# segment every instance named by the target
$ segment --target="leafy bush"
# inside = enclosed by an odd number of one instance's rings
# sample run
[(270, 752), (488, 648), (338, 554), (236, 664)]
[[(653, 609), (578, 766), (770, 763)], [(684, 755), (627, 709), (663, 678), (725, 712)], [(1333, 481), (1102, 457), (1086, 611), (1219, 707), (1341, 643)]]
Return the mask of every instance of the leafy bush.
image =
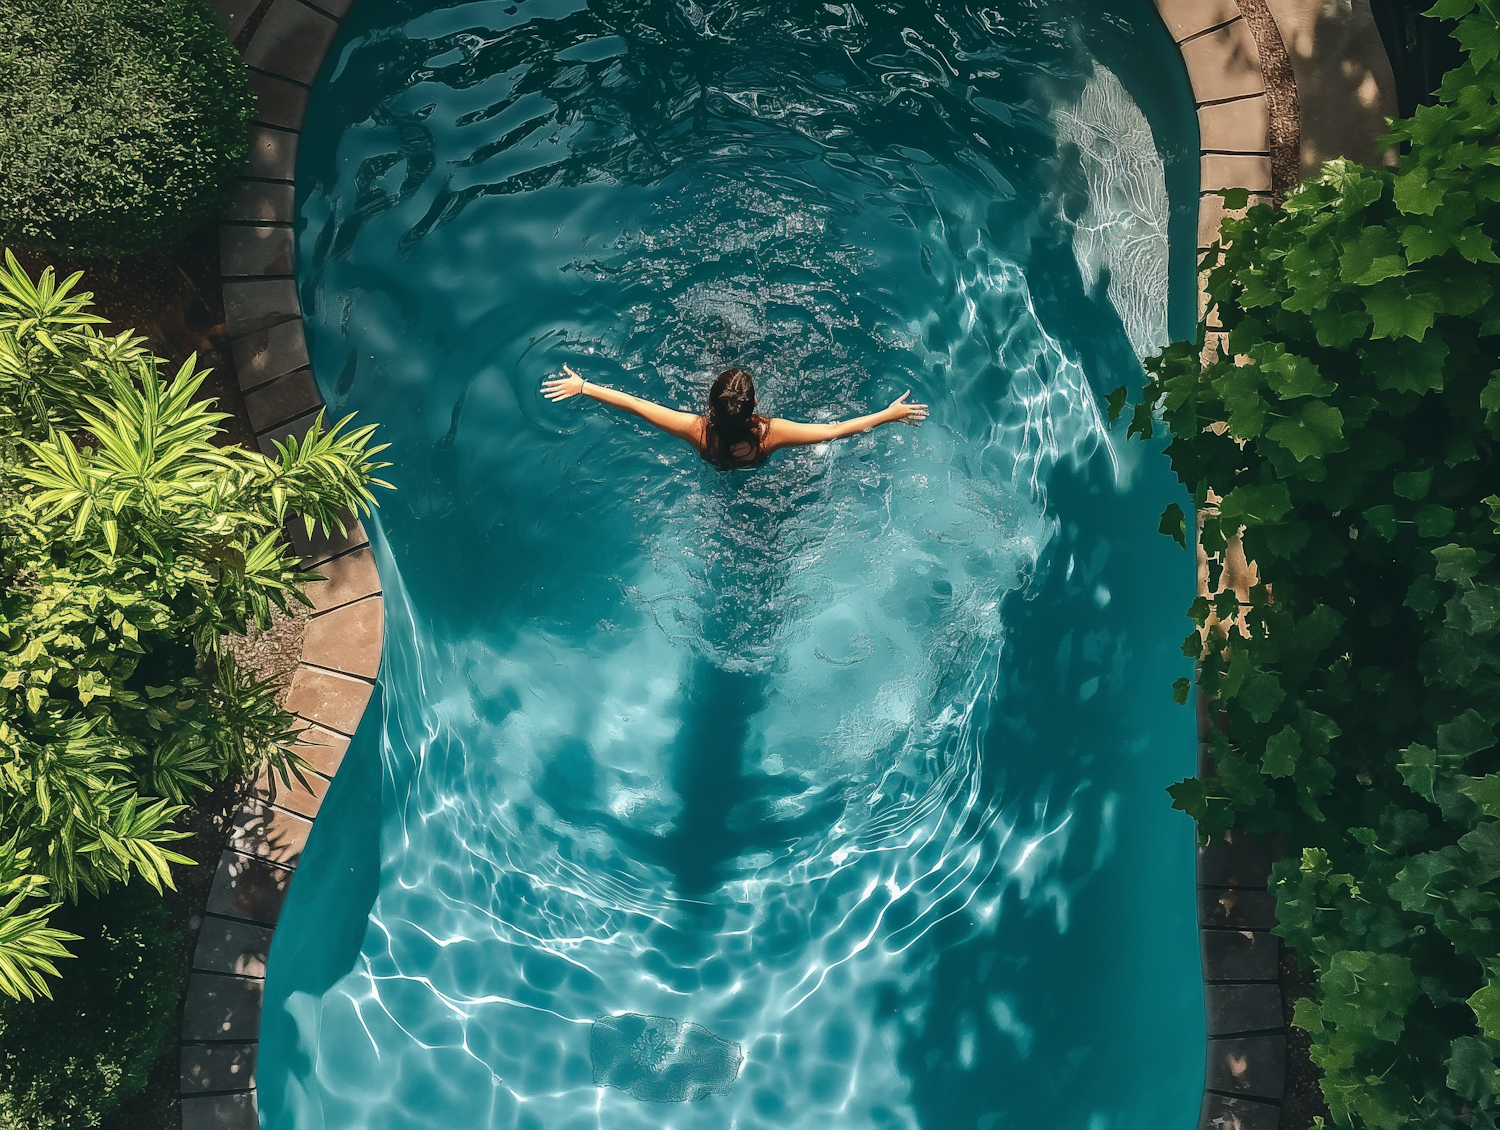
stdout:
[(218, 214), (228, 203), (248, 153), (248, 120), (254, 105), (241, 62), (204, 0), (6, 0), (0, 22), (0, 241), (91, 255), (118, 256), (172, 244)]
[(102, 1117), (145, 1087), (150, 1068), (166, 1046), (175, 1014), (175, 978), (179, 936), (168, 927), (166, 909), (154, 892), (139, 883), (60, 909), (55, 921), (81, 938), (74, 948), (79, 959), (50, 1001), (0, 1003), (0, 1130), (82, 1130), (99, 1125)]
[[(1157, 411), (1173, 437), (1167, 452), (1203, 514), (1202, 546), (1219, 555), (1238, 531), (1261, 579), (1243, 610), (1233, 592), (1195, 601), (1185, 651), (1199, 660), (1198, 688), (1216, 707), (1211, 774), (1174, 785), (1172, 797), (1210, 837), (1230, 826), (1283, 834), (1299, 852), (1273, 869), (1280, 932), (1317, 971), (1315, 996), (1297, 1003), (1294, 1023), (1310, 1031), (1330, 1112), (1341, 1126), (1496, 1126), (1500, 1036), (1500, 576), (1500, 482), (1495, 453), (1500, 434), (1500, 313), (1494, 237), (1500, 234), (1500, 29), (1493, 0), (1443, 0), (1431, 14), (1455, 19), (1469, 59), (1443, 82), (1440, 105), (1421, 109), (1393, 135), (1412, 146), (1396, 172), (1335, 161), (1276, 210), (1262, 205), (1223, 225), (1223, 248), (1209, 252), (1208, 294), (1229, 341), (1205, 363), (1194, 345), (1176, 344), (1155, 360), (1129, 430), (1150, 437)], [(1162, 528), (1183, 538), (1182, 513), (1168, 511)]]
[(240, 670), (222, 644), (226, 634), (269, 623), (270, 610), (302, 597), (303, 574), (283, 542), (282, 527), (289, 514), (339, 527), (339, 512), (369, 510), (375, 464), (371, 425), (351, 432), (314, 426), (302, 443), (292, 441), (273, 458), (212, 444), (221, 415), (193, 399), (204, 377), (191, 358), (169, 381), (133, 335), (101, 336), (84, 295), (71, 295), (77, 275), (56, 286), (50, 267), (34, 285), (8, 252), (0, 280), (0, 846), (0, 979), (0, 990), (14, 996), (43, 992), (65, 936), (46, 923), (55, 900), (103, 890), (136, 874), (155, 887), (171, 883), (169, 863), (187, 861), (164, 846), (181, 836), (170, 823), (197, 791), (227, 776), (269, 762), (285, 778), (298, 764), (288, 747), (293, 719), (275, 703), (275, 689)]

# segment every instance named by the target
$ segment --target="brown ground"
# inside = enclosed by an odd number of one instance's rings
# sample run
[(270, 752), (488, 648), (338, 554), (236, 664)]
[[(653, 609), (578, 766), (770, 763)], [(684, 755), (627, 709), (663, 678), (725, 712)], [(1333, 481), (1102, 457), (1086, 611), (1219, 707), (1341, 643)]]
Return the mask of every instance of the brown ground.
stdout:
[[(94, 312), (110, 320), (109, 333), (133, 327), (174, 370), (196, 351), (200, 367), (213, 368), (201, 391), (231, 417), (221, 423), (223, 443), (254, 447), (254, 436), (238, 389), (225, 326), (220, 279), (217, 227), (212, 225), (171, 252), (146, 254), (117, 262), (66, 259), (53, 255), (17, 251), (17, 257), (35, 279), (43, 266), (53, 265), (61, 278), (80, 268), (85, 273), (77, 288), (94, 293)], [(204, 795), (181, 821), (190, 838), (173, 847), (198, 862), (198, 866), (175, 869), (177, 888), (164, 896), (172, 926), (182, 938), (178, 955), (178, 1000), (184, 996), (202, 915), (233, 818), (248, 791), (248, 780), (233, 780)], [(178, 1048), (174, 1037), (151, 1072), (146, 1089), (105, 1120), (102, 1130), (176, 1130), (180, 1125)], [(290, 617), (280, 617), (266, 633), (254, 633), (230, 647), (238, 660), (262, 676), (288, 682), (301, 653), (307, 618), (305, 609)], [(172, 1030), (180, 1030), (180, 1015)]]
[(1236, 0), (1256, 42), (1267, 99), (1272, 170), (1273, 199), (1279, 204), (1300, 179), (1299, 156), (1301, 149), (1299, 96), (1292, 66), (1277, 23), (1265, 0)]
[(1279, 975), (1282, 994), (1287, 1047), (1286, 1077), (1280, 1130), (1310, 1130), (1315, 1117), (1320, 1116), (1326, 1124), (1332, 1125), (1332, 1119), (1320, 1088), (1321, 1072), (1309, 1059), (1311, 1037), (1308, 1032), (1291, 1026), (1294, 1005), (1298, 999), (1312, 995), (1314, 976), (1312, 969), (1300, 969), (1294, 948), (1282, 944)]
[(35, 280), (43, 267), (54, 266), (60, 279), (78, 269), (84, 274), (74, 290), (94, 293), (94, 313), (111, 320), (110, 333), (133, 327), (150, 345), (174, 370), (196, 351), (200, 366), (214, 370), (203, 385), (203, 394), (234, 417), (223, 422), (227, 441), (252, 446), (254, 441), (229, 353), (220, 282), (217, 225), (212, 225), (170, 252), (145, 254), (120, 261), (69, 259), (54, 254), (17, 251), (17, 257)]

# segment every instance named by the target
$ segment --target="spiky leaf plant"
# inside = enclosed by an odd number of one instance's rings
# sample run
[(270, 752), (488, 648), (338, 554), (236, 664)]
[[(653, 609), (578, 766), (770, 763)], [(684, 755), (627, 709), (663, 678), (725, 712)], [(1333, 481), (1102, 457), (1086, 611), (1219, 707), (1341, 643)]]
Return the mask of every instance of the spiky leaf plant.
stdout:
[(0, 277), (0, 844), (8, 845), (0, 855), (0, 991), (15, 997), (43, 993), (67, 937), (46, 925), (52, 904), (135, 879), (159, 888), (172, 885), (172, 865), (190, 862), (168, 846), (183, 836), (173, 820), (205, 787), (267, 764), (286, 781), (301, 765), (291, 749), (294, 719), (276, 704), (275, 690), (236, 665), (225, 641), (304, 598), (301, 585), (317, 576), (301, 570), (280, 532), (288, 518), (342, 530), (340, 513), (368, 513), (377, 480), (373, 426), (315, 425), (304, 440), (280, 446), (274, 458), (213, 442), (223, 415), (195, 397), (205, 377), (193, 358), (170, 376), (133, 333), (103, 334), (75, 275), (59, 283), (49, 268), (32, 281), (8, 252)]

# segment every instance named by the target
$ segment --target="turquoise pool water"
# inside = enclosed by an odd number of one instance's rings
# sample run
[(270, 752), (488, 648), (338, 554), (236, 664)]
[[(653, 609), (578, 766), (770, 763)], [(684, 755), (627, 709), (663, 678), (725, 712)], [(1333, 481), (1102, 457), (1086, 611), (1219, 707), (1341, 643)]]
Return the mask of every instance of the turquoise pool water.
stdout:
[[(427, 4), (359, 0), (316, 86), (299, 154), (298, 269), (314, 369), (332, 409), (383, 422), (397, 488), (370, 527), (386, 589), (387, 645), (379, 690), (324, 805), (274, 938), (258, 1073), (263, 1127), (319, 1128), (1187, 1130), (1198, 1112), (1205, 1035), (1193, 913), (1191, 828), (1162, 790), (1193, 767), (1193, 720), (1169, 702), (1193, 579), (1190, 558), (1153, 530), (1175, 488), (1162, 458), (1103, 425), (1102, 393), (1140, 376), (1136, 355), (1192, 327), (1196, 133), (1179, 59), (1147, 0), (1086, 9), (1075, 3), (786, 4), (569, 2)], [(566, 361), (592, 379), (688, 407), (726, 364), (751, 368), (772, 413), (821, 420), (880, 407), (908, 387), (934, 407), (929, 423), (779, 455), (755, 473), (717, 474), (685, 447), (591, 403), (546, 404), (537, 386)]]

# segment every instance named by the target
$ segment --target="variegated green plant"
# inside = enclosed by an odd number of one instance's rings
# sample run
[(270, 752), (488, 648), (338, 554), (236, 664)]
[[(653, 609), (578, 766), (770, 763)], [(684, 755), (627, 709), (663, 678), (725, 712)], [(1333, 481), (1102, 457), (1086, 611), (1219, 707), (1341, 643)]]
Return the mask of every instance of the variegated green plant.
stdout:
[(172, 884), (171, 865), (190, 862), (167, 846), (183, 836), (173, 821), (203, 788), (268, 764), (286, 780), (301, 764), (291, 751), (292, 718), (276, 704), (275, 689), (236, 666), (225, 641), (300, 599), (307, 580), (281, 534), (287, 519), (342, 530), (341, 514), (369, 512), (378, 464), (372, 426), (314, 425), (304, 440), (279, 445), (275, 457), (213, 443), (224, 416), (196, 397), (206, 375), (192, 358), (168, 378), (138, 336), (102, 334), (75, 275), (59, 284), (49, 267), (33, 282), (8, 252), (0, 277), (0, 845), (0, 967), (0, 991), (16, 997), (44, 992), (67, 937), (47, 926), (48, 908), (57, 901), (137, 878), (159, 888)]

